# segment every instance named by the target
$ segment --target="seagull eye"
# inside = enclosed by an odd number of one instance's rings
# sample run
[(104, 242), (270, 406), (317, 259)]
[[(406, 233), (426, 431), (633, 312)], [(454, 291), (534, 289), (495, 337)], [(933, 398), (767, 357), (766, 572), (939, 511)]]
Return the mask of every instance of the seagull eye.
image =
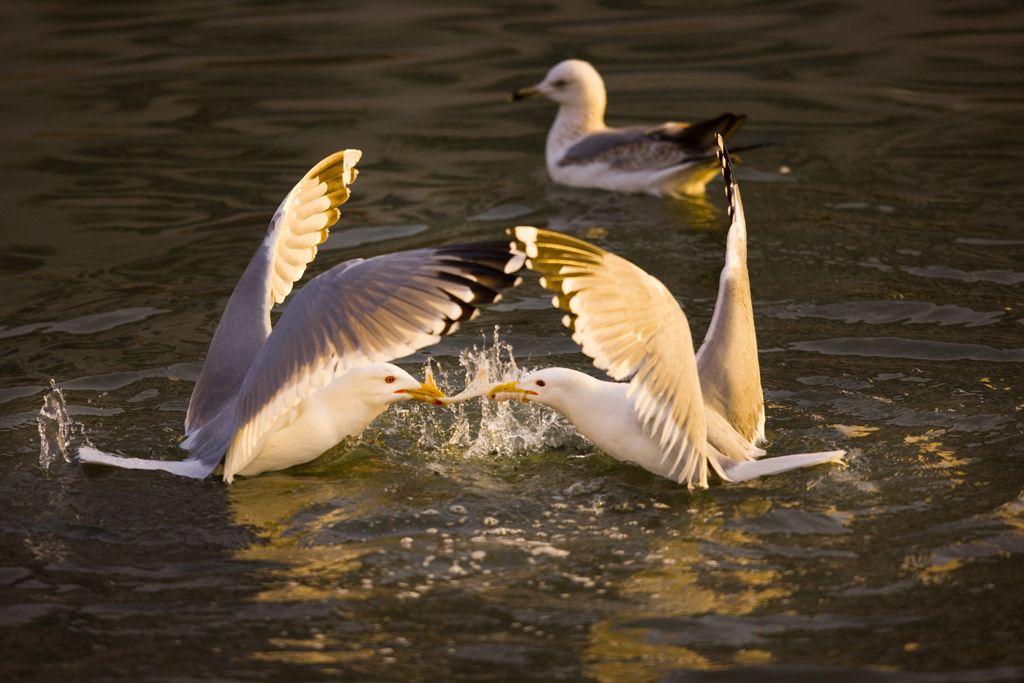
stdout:
[(388, 376), (385, 378), (385, 382), (389, 384), (394, 383), (396, 379), (395, 376)]
[(546, 382), (543, 380), (538, 380), (534, 383), (539, 387), (543, 387), (546, 386)]
[(552, 85), (557, 88), (562, 88), (567, 87), (568, 83), (565, 79), (560, 79), (555, 81)]

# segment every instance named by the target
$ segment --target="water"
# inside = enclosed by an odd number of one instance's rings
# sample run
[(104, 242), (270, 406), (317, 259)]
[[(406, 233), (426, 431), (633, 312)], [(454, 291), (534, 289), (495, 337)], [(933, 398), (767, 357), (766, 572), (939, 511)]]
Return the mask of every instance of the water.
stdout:
[[(289, 3), (21, 2), (4, 7), (0, 185), (3, 214), (0, 419), (0, 678), (13, 681), (556, 680), (645, 681), (1000, 681), (1024, 679), (1024, 440), (1022, 432), (1024, 213), (1020, 170), (1024, 12), (1016, 3), (588, 2), (553, 5), (401, 2)], [(683, 304), (698, 338), (710, 321), (727, 222), (719, 183), (701, 200), (673, 201), (561, 188), (546, 182), (541, 149), (554, 110), (543, 102), (507, 103), (506, 96), (567, 55), (591, 59), (607, 77), (612, 124), (744, 112), (750, 117), (735, 141), (776, 143), (745, 154), (738, 172), (750, 225), (750, 266), (772, 453), (847, 447), (850, 462), (695, 493), (595, 454), (558, 419), (521, 405), (391, 409), (357, 443), (302, 468), (222, 485), (145, 472), (85, 470), (53, 449), (42, 467), (39, 416), (55, 378), (66, 400), (68, 440), (141, 457), (174, 458), (191, 387), (226, 299), (282, 195), (317, 159), (346, 146), (365, 151), (351, 201), (311, 273), (350, 257), (460, 240), (493, 239), (514, 223), (543, 225), (599, 241), (663, 279)], [(402, 362), (417, 373), (431, 356), (449, 387), (462, 387), (460, 358), (483, 363), (497, 324), (520, 369), (552, 364), (588, 369), (538, 288), (524, 286), (451, 338)]]

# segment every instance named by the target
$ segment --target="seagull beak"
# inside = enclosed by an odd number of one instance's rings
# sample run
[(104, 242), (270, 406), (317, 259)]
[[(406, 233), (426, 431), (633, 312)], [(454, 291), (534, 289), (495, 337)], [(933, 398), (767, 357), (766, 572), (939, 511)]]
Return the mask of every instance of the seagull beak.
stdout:
[[(488, 397), (494, 399), (501, 401), (517, 398), (523, 402), (527, 402), (529, 396), (534, 395), (538, 395), (536, 392), (518, 387), (518, 382), (514, 381), (493, 386), (488, 393)], [(504, 396), (498, 396), (504, 394)]]
[(544, 96), (544, 93), (535, 86), (533, 87), (519, 88), (510, 95), (510, 101), (518, 101), (529, 98)]
[(416, 389), (404, 389), (398, 390), (394, 393), (406, 393), (414, 399), (436, 405), (444, 405), (442, 399), (446, 398), (444, 393), (435, 385), (432, 372), (429, 368), (426, 374), (425, 381), (420, 383), (420, 387)]

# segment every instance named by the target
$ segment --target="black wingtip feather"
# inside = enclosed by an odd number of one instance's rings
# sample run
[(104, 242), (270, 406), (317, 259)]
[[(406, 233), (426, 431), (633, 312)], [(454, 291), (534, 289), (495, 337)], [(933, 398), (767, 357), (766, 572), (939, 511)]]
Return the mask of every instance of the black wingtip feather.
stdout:
[(523, 266), (515, 261), (522, 256), (514, 253), (508, 240), (443, 245), (432, 249), (439, 265), (454, 272), (442, 272), (437, 275), (443, 281), (469, 288), (471, 295), (467, 302), (449, 293), (449, 298), (460, 307), (460, 314), (454, 319), (446, 319), (441, 335), (456, 331), (459, 322), (470, 320), (479, 315), (478, 306), (494, 303), (500, 296), (500, 290), (516, 286), (523, 280), (516, 273)]
[(736, 182), (735, 174), (729, 150), (721, 136), (717, 136), (717, 140), (718, 150), (717, 155), (722, 166), (722, 170), (725, 187), (725, 194), (730, 203), (728, 211), (731, 217), (733, 214), (733, 208), (732, 204), (734, 199), (733, 195)]
[(478, 311), (474, 305), (463, 301), (454, 296), (449, 294), (449, 298), (460, 307), (460, 314), (454, 319), (446, 317), (443, 328), (440, 333), (443, 336), (452, 333), (457, 330), (460, 322), (471, 320)]
[(659, 129), (651, 132), (655, 137), (673, 142), (683, 148), (690, 155), (710, 154), (715, 145), (715, 136), (720, 135), (727, 140), (742, 126), (746, 119), (746, 115), (742, 114), (738, 115), (727, 112), (714, 118), (679, 127)]
[(435, 248), (436, 253), (454, 258), (461, 262), (471, 262), (507, 274), (514, 272), (519, 268), (509, 271), (508, 266), (519, 256), (512, 251), (509, 242), (502, 240), (446, 245)]

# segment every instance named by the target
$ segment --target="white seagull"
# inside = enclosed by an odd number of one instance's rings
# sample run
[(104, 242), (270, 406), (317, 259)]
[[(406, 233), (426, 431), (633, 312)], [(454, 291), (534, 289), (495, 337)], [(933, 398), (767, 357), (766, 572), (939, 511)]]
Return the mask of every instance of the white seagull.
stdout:
[(523, 257), (511, 254), (507, 241), (440, 246), (346, 261), (315, 277), (296, 293), (275, 326), (271, 329), (270, 307), (284, 301), (339, 217), (338, 206), (348, 199), (361, 151), (346, 150), (327, 157), (307, 173), (278, 207), (263, 241), (233, 291), (212, 340), (187, 411), (182, 447), (190, 454), (182, 461), (160, 461), (111, 455), (87, 446), (78, 451), (80, 461), (137, 469), (162, 470), (189, 477), (205, 478), (223, 461), (223, 480), (230, 484), (236, 475), (250, 476), (311, 461), (347, 437), (357, 435), (392, 402), (414, 399), (437, 404), (449, 403), (430, 378), (423, 384), (389, 361), (432, 344), (478, 313), (476, 306), (499, 300), (498, 289), (516, 284)]
[(675, 196), (702, 194), (708, 181), (717, 175), (718, 168), (715, 156), (715, 134), (728, 138), (744, 123), (746, 116), (725, 113), (713, 119), (691, 124), (669, 122), (654, 126), (612, 128), (605, 125), (606, 92), (602, 78), (591, 64), (586, 61), (571, 59), (555, 64), (539, 84), (514, 91), (512, 100), (543, 96), (559, 104), (558, 112), (547, 137), (545, 154), (548, 173), (555, 182), (572, 186), (628, 192)]
[(746, 258), (746, 227), (740, 194), (722, 137), (718, 138), (732, 219), (716, 305), (710, 326), (699, 352), (695, 354), (686, 316), (669, 290), (661, 282), (627, 260), (576, 238), (531, 227), (515, 227), (513, 248), (524, 251), (528, 268), (542, 275), (540, 285), (556, 293), (552, 304), (569, 312), (562, 322), (575, 331), (572, 337), (597, 366), (617, 381), (632, 377), (628, 383), (603, 381), (567, 368), (548, 368), (531, 373), (521, 380), (494, 386), (489, 395), (499, 400), (516, 399), (541, 403), (563, 414), (597, 447), (618, 460), (636, 463), (647, 470), (691, 487), (707, 487), (709, 463), (723, 480), (735, 482), (815, 464), (841, 460), (844, 450), (782, 456), (761, 460), (765, 418)]

